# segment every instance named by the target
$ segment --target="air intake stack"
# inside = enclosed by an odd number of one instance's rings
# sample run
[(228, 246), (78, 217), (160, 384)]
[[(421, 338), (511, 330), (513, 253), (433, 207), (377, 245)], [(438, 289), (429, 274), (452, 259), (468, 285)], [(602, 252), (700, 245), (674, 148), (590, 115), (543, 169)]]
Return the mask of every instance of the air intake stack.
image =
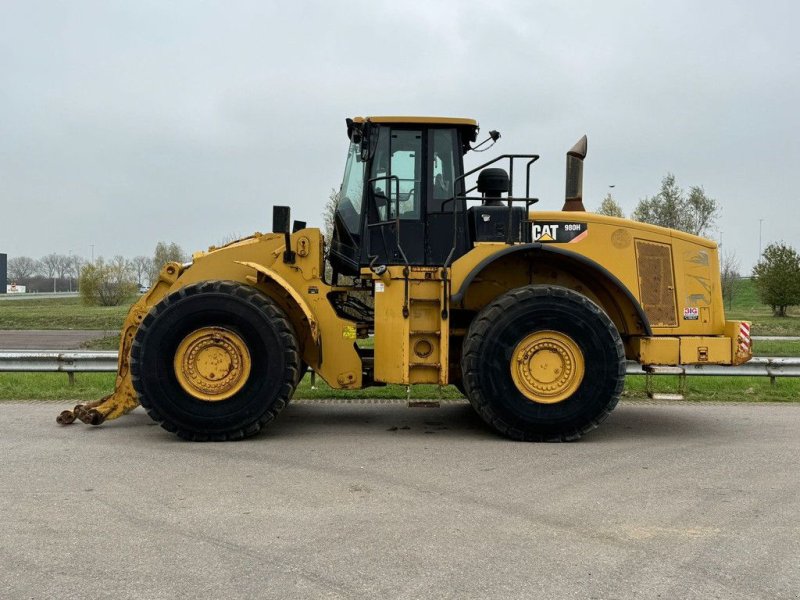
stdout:
[(583, 169), (583, 162), (587, 153), (587, 138), (585, 135), (567, 152), (566, 173), (566, 182), (565, 203), (561, 211), (585, 211), (582, 199)]

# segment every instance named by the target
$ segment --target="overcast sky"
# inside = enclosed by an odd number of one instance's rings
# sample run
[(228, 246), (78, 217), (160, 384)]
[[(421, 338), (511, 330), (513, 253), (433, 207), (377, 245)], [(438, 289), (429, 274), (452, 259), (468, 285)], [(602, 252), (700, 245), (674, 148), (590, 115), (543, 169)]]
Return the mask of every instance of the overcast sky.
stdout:
[(557, 210), (563, 203), (565, 153), (584, 132), (590, 136), (584, 189), (587, 207), (597, 207), (610, 186), (627, 215), (640, 198), (657, 193), (663, 174), (673, 171), (680, 186), (702, 185), (722, 206), (716, 233), (749, 271), (758, 253), (759, 219), (763, 219), (763, 245), (780, 239), (800, 248), (800, 193), (796, 174), (800, 160), (800, 4), (794, 2), (603, 1), (421, 1), (309, 2), (231, 1), (219, 2), (0, 0), (0, 252), (37, 257), (52, 252), (100, 256), (151, 254), (157, 241), (177, 242), (186, 250), (198, 250), (234, 235), (270, 230), (272, 204), (290, 204), (295, 218), (321, 225), (321, 209), (331, 189), (340, 185), (346, 150), (345, 118), (358, 115), (413, 114), (478, 118), (484, 133), (497, 128), (504, 135), (493, 151), (540, 153), (534, 186), (542, 208)]

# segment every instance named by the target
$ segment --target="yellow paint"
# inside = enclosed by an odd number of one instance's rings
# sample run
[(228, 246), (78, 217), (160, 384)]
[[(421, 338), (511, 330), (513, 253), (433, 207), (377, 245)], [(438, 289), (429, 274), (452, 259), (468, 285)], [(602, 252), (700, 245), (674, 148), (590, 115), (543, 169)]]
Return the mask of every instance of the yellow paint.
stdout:
[(475, 119), (444, 117), (416, 116), (371, 116), (369, 117), (354, 117), (353, 121), (357, 123), (371, 122), (381, 124), (414, 124), (439, 125), (470, 126), (478, 127), (478, 123)]
[(179, 344), (173, 360), (174, 371), (178, 382), (185, 392), (200, 400), (214, 402), (230, 398), (242, 389), (248, 380), (252, 366), (250, 354), (246, 344), (239, 335), (232, 331), (218, 327), (203, 327), (187, 335)]
[(676, 337), (637, 337), (632, 340), (633, 356), (630, 357), (644, 365), (675, 365), (679, 363), (680, 349), (680, 338)]
[(551, 404), (561, 402), (572, 396), (581, 384), (585, 373), (585, 364), (583, 355), (577, 344), (568, 336), (560, 332), (548, 330), (542, 330), (530, 334), (521, 340), (512, 353), (510, 364), (511, 376), (517, 388), (525, 397), (534, 402), (544, 404)]
[[(251, 268), (258, 272), (263, 278), (268, 279), (274, 282), (292, 298), (302, 312), (306, 319), (312, 339), (316, 344), (319, 340), (319, 333), (317, 321), (304, 298), (288, 281), (274, 270), (263, 265), (257, 263), (245, 261), (236, 261), (237, 263)], [(307, 237), (302, 237), (300, 241), (304, 240), (308, 243)], [(308, 256), (308, 251), (307, 253), (298, 256), (304, 257)]]
[[(372, 275), (369, 270), (362, 271), (362, 276), (371, 276), (385, 285), (383, 291), (375, 294), (375, 379), (380, 382), (404, 384), (427, 383), (446, 385), (449, 380), (449, 320), (442, 318), (443, 283), (440, 269), (429, 267), (411, 267), (408, 276), (408, 301), (406, 302), (404, 267), (389, 267), (382, 276)], [(404, 316), (404, 305), (407, 309), (407, 316)], [(389, 284), (384, 281), (388, 276)]]

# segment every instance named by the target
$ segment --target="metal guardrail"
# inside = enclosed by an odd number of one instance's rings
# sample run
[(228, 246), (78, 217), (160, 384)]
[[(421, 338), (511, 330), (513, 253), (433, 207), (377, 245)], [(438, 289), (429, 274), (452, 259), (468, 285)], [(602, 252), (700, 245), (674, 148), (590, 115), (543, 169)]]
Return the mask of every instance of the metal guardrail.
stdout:
[[(117, 368), (117, 351), (0, 351), (0, 372), (115, 372)], [(734, 366), (710, 365), (658, 366), (645, 367), (634, 361), (627, 361), (627, 375), (717, 376), (767, 376), (771, 378), (782, 377), (800, 377), (800, 357), (756, 357), (744, 365)]]
[(118, 353), (114, 351), (0, 351), (0, 372), (65, 372), (69, 373), (84, 372), (115, 372), (117, 368), (117, 361)]

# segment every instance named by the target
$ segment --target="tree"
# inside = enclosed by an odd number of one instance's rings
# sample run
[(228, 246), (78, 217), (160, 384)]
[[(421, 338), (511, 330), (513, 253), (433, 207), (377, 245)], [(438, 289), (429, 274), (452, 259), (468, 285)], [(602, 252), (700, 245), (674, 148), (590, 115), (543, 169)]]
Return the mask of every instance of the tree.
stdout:
[(7, 270), (10, 281), (15, 282), (25, 281), (37, 274), (38, 270), (37, 261), (32, 258), (25, 256), (18, 257), (14, 257), (8, 260)]
[(334, 188), (332, 188), (323, 210), (323, 231), (325, 239), (328, 245), (330, 245), (334, 227), (334, 217), (339, 198), (339, 191)]
[(68, 267), (69, 257), (64, 255), (54, 253), (50, 253), (39, 260), (39, 267), (43, 274), (46, 274), (47, 278), (53, 280), (53, 292), (57, 292), (56, 285), (57, 279), (63, 279)]
[(61, 259), (59, 254), (51, 253), (41, 258), (38, 262), (38, 269), (42, 275), (50, 279), (54, 279), (56, 277), (61, 265)]
[(609, 192), (603, 200), (599, 208), (595, 211), (597, 214), (622, 218), (624, 218), (624, 214), (621, 207), (613, 198), (611, 193)]
[(740, 277), (739, 269), (740, 265), (735, 253), (726, 251), (721, 254), (720, 265), (721, 283), (723, 300), (727, 300), (729, 311), (732, 307), (732, 304), (737, 288), (738, 281)]
[(761, 259), (753, 269), (753, 275), (759, 296), (764, 303), (770, 306), (775, 316), (784, 317), (789, 306), (800, 304), (800, 255), (791, 247), (781, 242), (768, 245), (763, 252)]
[(181, 247), (174, 243), (167, 244), (163, 242), (158, 242), (155, 249), (151, 265), (150, 278), (151, 282), (156, 280), (161, 269), (167, 262), (175, 262), (182, 263), (186, 260), (185, 255)]
[(130, 262), (130, 268), (132, 273), (135, 274), (137, 285), (141, 287), (143, 284), (143, 280), (148, 279), (147, 283), (150, 284), (149, 275), (152, 268), (152, 261), (149, 257), (140, 255), (133, 258)]
[(677, 185), (674, 174), (669, 173), (662, 179), (660, 192), (653, 197), (641, 199), (631, 216), (634, 220), (679, 230), (696, 235), (704, 235), (717, 218), (719, 210), (716, 200), (707, 196), (703, 188), (699, 186), (691, 187), (688, 195)]
[(245, 236), (237, 232), (232, 232), (225, 235), (216, 246), (219, 248), (223, 247), (232, 243), (240, 240), (247, 236)]
[(106, 264), (101, 256), (93, 263), (86, 263), (81, 270), (80, 281), (80, 294), (84, 303), (89, 305), (112, 306), (119, 305), (137, 290), (136, 284), (124, 258), (117, 255), (111, 262)]
[(72, 291), (73, 280), (77, 280), (80, 276), (80, 272), (84, 261), (82, 257), (74, 255), (69, 255), (66, 268), (66, 274), (69, 279), (69, 291)]

